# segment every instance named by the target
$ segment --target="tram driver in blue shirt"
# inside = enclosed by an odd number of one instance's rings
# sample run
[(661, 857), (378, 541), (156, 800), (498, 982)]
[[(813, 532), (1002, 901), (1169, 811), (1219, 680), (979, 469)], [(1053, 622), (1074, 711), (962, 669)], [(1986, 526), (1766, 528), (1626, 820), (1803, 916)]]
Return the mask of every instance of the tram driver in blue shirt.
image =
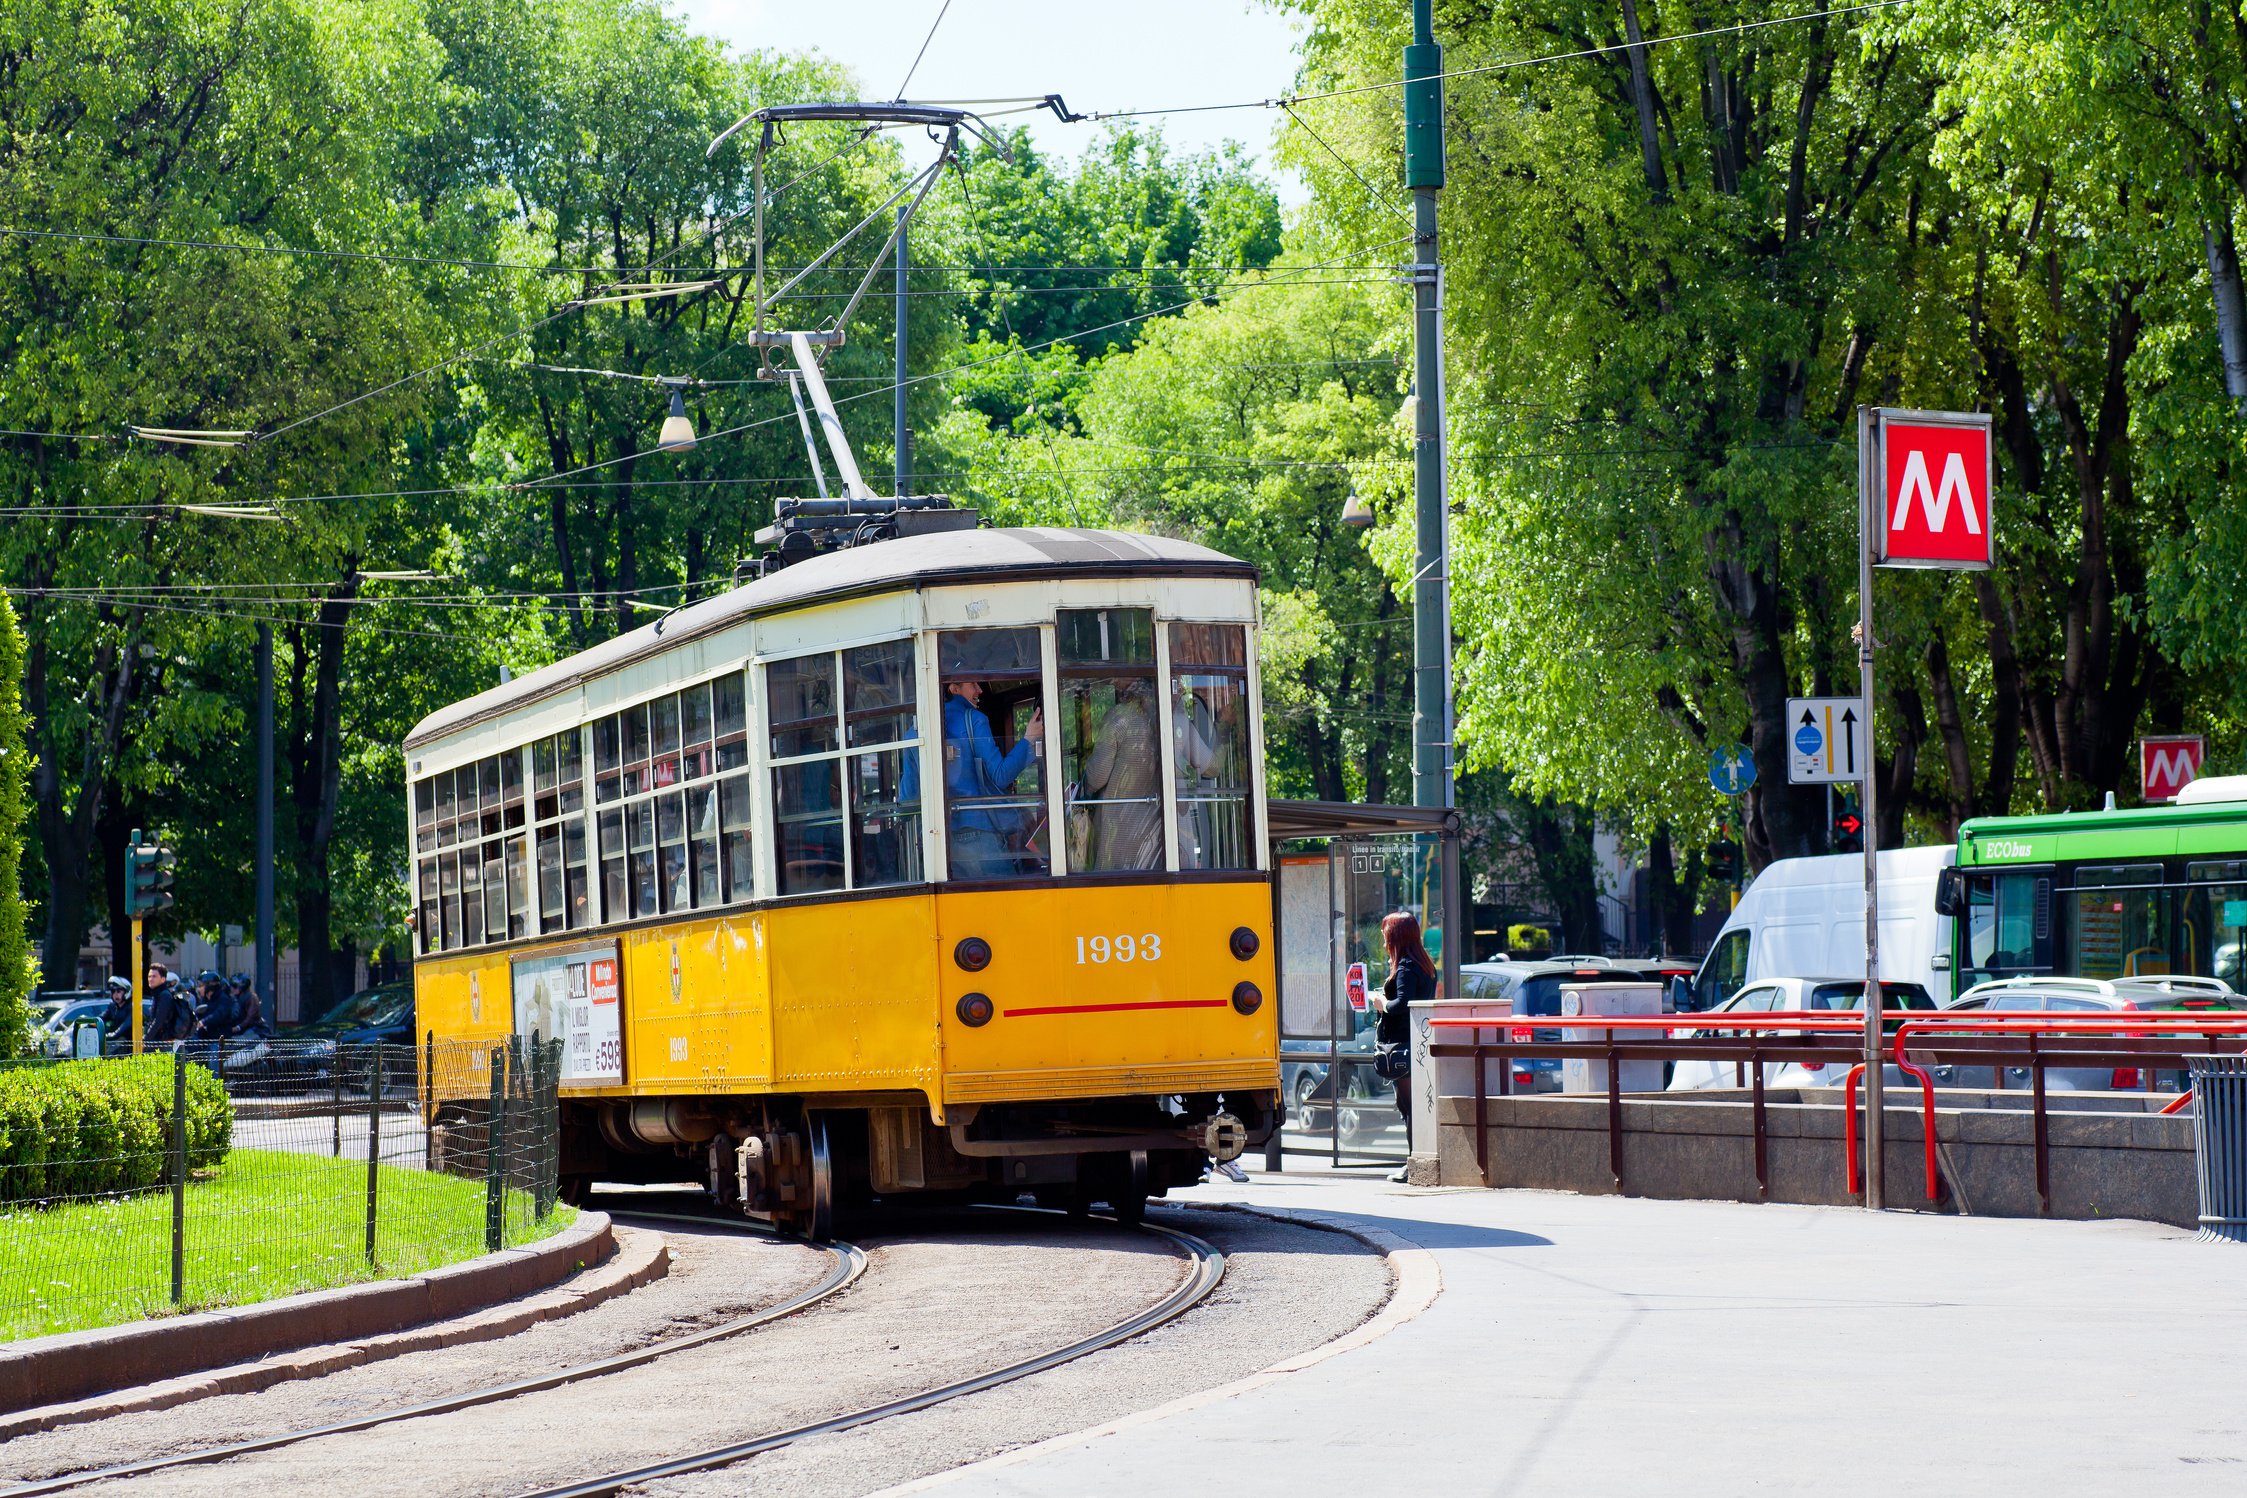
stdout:
[(1019, 873), (1019, 855), (1008, 846), (1008, 833), (1022, 831), (1023, 809), (989, 804), (994, 800), (1009, 795), (1020, 776), (1038, 754), (1043, 734), (1042, 705), (1033, 711), (1022, 736), (1005, 754), (999, 751), (989, 718), (978, 704), (985, 688), (976, 680), (950, 682), (942, 711), (945, 779), (949, 809), (950, 863), (956, 878), (1003, 878)]

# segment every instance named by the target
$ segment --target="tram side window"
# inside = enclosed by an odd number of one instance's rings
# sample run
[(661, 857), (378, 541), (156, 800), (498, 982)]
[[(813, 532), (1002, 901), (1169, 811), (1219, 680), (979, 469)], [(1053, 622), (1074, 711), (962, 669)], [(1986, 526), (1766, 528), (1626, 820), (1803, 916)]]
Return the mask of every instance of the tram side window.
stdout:
[(2161, 887), (2163, 872), (2161, 864), (2082, 866), (2076, 872), (2068, 935), (2074, 975), (2097, 978), (2166, 974), (2174, 970), (2170, 945), (2173, 892)]
[(1230, 624), (1172, 623), (1169, 627), (1174, 769), (1180, 869), (1248, 869), (1256, 866), (1250, 813), (1251, 769), (1245, 627)]
[(519, 755), (492, 756), (424, 779), (415, 785), (417, 927), (423, 951), (453, 950), (505, 939), (507, 933), (504, 834), (522, 825), (522, 795), (519, 775), (506, 775), (503, 769)]
[(545, 932), (582, 929), (591, 924), (591, 889), (584, 820), (585, 780), (580, 730), (574, 728), (534, 742), (531, 747), (533, 834), (538, 930)]
[(914, 644), (909, 638), (842, 652), (847, 758), (846, 786), (850, 816), (850, 884), (854, 889), (917, 882), (923, 879), (919, 793), (919, 721)]
[(922, 878), (918, 775), (919, 717), (913, 640), (903, 639), (772, 663), (767, 667), (779, 893), (796, 894), (917, 882)]
[(1050, 873), (1051, 861), (1043, 769), (1044, 699), (1039, 631), (1031, 627), (944, 631), (938, 639), (949, 878), (961, 880), (1040, 877)]
[(612, 923), (711, 907), (752, 897), (748, 856), (751, 799), (746, 782), (746, 691), (743, 673), (731, 673), (633, 706), (593, 724), (596, 827), (604, 919)]
[(1164, 866), (1161, 788), (1162, 769), (1156, 688), (1153, 614), (1147, 609), (1060, 610), (1056, 621), (1069, 872), (1074, 873), (1156, 870)]
[(2186, 972), (2223, 979), (2235, 989), (2247, 990), (2247, 861), (2207, 861), (2188, 864), (2182, 902), (2181, 933)]

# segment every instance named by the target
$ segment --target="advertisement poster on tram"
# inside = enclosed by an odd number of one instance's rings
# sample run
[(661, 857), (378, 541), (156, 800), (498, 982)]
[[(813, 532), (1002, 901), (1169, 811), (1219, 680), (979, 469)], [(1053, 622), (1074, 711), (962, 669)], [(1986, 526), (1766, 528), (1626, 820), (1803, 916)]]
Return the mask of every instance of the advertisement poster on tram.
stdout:
[(622, 1081), (619, 964), (616, 943), (610, 942), (515, 961), (512, 966), (514, 1032), (521, 1037), (560, 1038), (564, 1042), (559, 1082), (564, 1087), (617, 1083)]

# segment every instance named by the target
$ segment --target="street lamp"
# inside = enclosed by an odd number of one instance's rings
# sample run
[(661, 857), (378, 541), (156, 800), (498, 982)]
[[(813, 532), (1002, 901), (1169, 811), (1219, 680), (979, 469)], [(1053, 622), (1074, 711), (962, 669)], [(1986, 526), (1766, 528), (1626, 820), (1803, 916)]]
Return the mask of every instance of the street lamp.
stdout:
[(662, 424), (657, 445), (658, 451), (679, 452), (691, 450), (696, 446), (696, 434), (684, 406), (683, 385), (673, 384), (671, 388), (669, 410)]
[(1347, 500), (1340, 516), (1340, 523), (1346, 527), (1356, 529), (1369, 529), (1375, 525), (1377, 518), (1373, 511), (1360, 494), (1353, 480), (1351, 484)]

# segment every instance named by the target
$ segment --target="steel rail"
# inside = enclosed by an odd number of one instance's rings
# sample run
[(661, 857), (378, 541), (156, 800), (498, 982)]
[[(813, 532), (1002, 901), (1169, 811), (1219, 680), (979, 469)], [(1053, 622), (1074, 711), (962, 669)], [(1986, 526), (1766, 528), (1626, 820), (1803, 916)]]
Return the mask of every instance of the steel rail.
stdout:
[[(830, 1242), (805, 1245), (830, 1255), (827, 1273), (817, 1284), (775, 1305), (687, 1334), (621, 1354), (394, 1409), (214, 1447), (98, 1469), (88, 1469), (0, 1490), (0, 1498), (23, 1498), (195, 1464), (219, 1461), (276, 1449), (306, 1441), (469, 1408), (641, 1366), (665, 1356), (731, 1337), (795, 1314), (849, 1287), (866, 1272), (867, 1255), (854, 1244)], [(752, 1224), (690, 1214), (627, 1211), (610, 1214), (619, 1220), (689, 1223), (730, 1234), (769, 1237), (777, 1236)]]
[(1188, 1256), (1192, 1272), (1161, 1301), (1109, 1327), (1065, 1346), (997, 1369), (873, 1406), (747, 1440), (577, 1482), (535, 1490), (518, 1498), (609, 1498), (632, 1485), (722, 1467), (814, 1436), (840, 1432), (993, 1388), (1063, 1364), (1130, 1339), (1178, 1317), (1208, 1296), (1222, 1279), (1225, 1255), (1211, 1244), (1185, 1232), (1152, 1223), (1140, 1223), (1141, 1229), (1168, 1239)]

